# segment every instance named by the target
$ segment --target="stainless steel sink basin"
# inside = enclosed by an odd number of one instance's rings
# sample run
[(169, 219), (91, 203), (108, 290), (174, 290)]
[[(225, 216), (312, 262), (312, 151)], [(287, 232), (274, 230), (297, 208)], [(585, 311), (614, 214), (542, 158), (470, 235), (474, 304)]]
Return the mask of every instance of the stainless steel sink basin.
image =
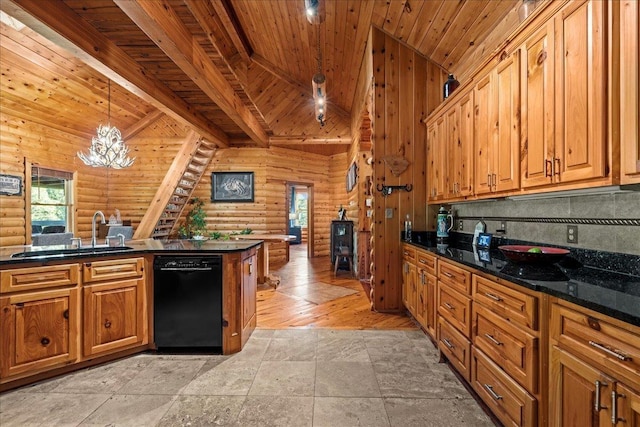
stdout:
[(32, 248), (27, 252), (20, 252), (12, 254), (10, 258), (42, 258), (63, 257), (67, 257), (82, 254), (94, 254), (119, 252), (123, 252), (134, 249), (132, 247), (124, 246), (114, 247), (116, 246), (97, 246), (93, 247), (72, 248), (66, 249), (44, 249), (40, 250)]

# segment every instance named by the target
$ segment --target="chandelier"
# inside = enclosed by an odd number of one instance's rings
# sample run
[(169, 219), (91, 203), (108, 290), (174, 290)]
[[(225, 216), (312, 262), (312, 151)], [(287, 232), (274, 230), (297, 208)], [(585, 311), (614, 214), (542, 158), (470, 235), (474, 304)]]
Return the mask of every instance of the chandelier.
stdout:
[(121, 132), (114, 126), (110, 126), (110, 79), (108, 85), (108, 121), (107, 125), (99, 125), (97, 129), (97, 136), (92, 137), (92, 141), (88, 155), (79, 151), (77, 155), (86, 165), (94, 167), (108, 167), (116, 169), (121, 169), (131, 166), (134, 162), (135, 158), (128, 157), (129, 149), (125, 144), (122, 138)]

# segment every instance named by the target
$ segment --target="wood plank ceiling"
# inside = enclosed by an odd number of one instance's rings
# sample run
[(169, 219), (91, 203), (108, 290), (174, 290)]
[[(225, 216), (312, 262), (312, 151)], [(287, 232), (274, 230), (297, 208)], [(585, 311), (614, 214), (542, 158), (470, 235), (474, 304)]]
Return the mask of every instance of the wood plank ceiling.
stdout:
[[(47, 0), (3, 0), (0, 5), (3, 11), (19, 20), (56, 46), (53, 50), (65, 49), (99, 73), (89, 78), (94, 89), (86, 102), (100, 104), (92, 98), (105, 91), (107, 79), (112, 79), (112, 122), (116, 124), (121, 113), (126, 124), (158, 109), (197, 131), (220, 146), (244, 147), (277, 145), (325, 154), (347, 151), (351, 139), (351, 113), (358, 100), (354, 100), (359, 80), (370, 27), (375, 26), (408, 45), (446, 70), (454, 69), (494, 27), (518, 4), (518, 0), (324, 0), (325, 17), (320, 25), (311, 25), (304, 16), (304, 0)], [(321, 49), (321, 68), (327, 79), (329, 102), (327, 124), (321, 128), (315, 119), (310, 79), (318, 70), (318, 36)], [(99, 118), (85, 116), (85, 122), (74, 113), (61, 122), (78, 121), (77, 130), (86, 125), (91, 133)], [(52, 106), (40, 105), (34, 113), (41, 115), (55, 109), (56, 96), (50, 96)], [(131, 110), (134, 96), (140, 97), (140, 111), (134, 114)], [(48, 82), (54, 94), (57, 82)], [(91, 109), (98, 116), (104, 113)]]

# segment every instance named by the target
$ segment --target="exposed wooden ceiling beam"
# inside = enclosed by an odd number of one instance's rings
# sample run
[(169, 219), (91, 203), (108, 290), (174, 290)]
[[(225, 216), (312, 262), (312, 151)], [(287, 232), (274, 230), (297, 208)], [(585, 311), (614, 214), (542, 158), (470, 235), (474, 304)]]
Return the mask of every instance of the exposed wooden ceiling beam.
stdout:
[[(249, 54), (252, 50), (235, 17), (231, 15), (232, 11), (227, 10), (230, 6), (223, 5), (221, 1), (213, 1), (213, 11), (210, 7), (210, 3), (199, 0), (183, 0), (206, 34), (210, 42), (218, 52), (229, 70), (237, 80), (249, 101), (253, 104), (256, 114), (260, 115), (261, 120), (266, 123), (264, 116), (256, 104), (249, 91), (247, 86), (246, 71), (251, 61)], [(215, 35), (221, 31), (225, 32), (227, 38), (232, 40), (234, 48), (222, 46), (227, 40), (217, 40)]]
[(224, 132), (182, 100), (172, 91), (112, 42), (105, 37), (87, 22), (82, 19), (60, 0), (43, 1), (39, 0), (1, 0), (0, 5), (1, 9), (52, 42), (65, 49), (97, 71), (173, 118), (193, 128), (220, 147), (228, 147), (228, 137)]
[(243, 103), (229, 83), (218, 69), (212, 62), (205, 51), (167, 2), (154, 0), (114, 0), (115, 4), (143, 31), (147, 34), (162, 51), (206, 93), (208, 97), (220, 107), (248, 136), (259, 144), (264, 146), (268, 145), (268, 135), (256, 118)]
[(125, 140), (133, 138), (142, 131), (152, 124), (157, 120), (165, 114), (161, 110), (156, 110), (128, 128), (124, 130), (121, 137)]
[(351, 137), (320, 137), (301, 135), (297, 136), (273, 136), (268, 139), (271, 144), (284, 145), (348, 145), (352, 143)]

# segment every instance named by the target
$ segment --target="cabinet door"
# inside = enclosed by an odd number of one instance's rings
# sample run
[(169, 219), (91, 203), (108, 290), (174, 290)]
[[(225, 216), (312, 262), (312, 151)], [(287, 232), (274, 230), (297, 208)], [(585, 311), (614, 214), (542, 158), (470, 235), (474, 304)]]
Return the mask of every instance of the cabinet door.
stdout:
[(617, 408), (618, 408), (616, 416), (617, 426), (634, 427), (640, 427), (640, 395), (624, 385), (618, 384), (617, 389)]
[(408, 311), (410, 309), (410, 305), (409, 301), (410, 297), (410, 280), (409, 278), (410, 264), (407, 260), (403, 260), (402, 269), (402, 300), (403, 304)]
[(433, 191), (432, 200), (442, 200), (445, 198), (446, 184), (445, 180), (446, 170), (446, 145), (447, 135), (446, 116), (442, 115), (435, 120), (435, 128), (433, 138), (431, 142), (430, 163), (432, 182), (431, 186)]
[(3, 378), (14, 375), (27, 373), (31, 374), (43, 370), (72, 363), (77, 360), (78, 332), (78, 290), (75, 288), (31, 293), (0, 298), (0, 310), (1, 316), (0, 329), (2, 336), (0, 359), (0, 373)]
[(495, 163), (491, 169), (494, 191), (505, 191), (519, 188), (520, 182), (520, 115), (519, 52), (516, 51), (501, 62), (495, 70), (495, 74), (493, 106), (497, 110), (495, 114), (497, 118), (497, 137), (494, 141), (494, 146), (490, 148), (490, 155)]
[(640, 183), (640, 119), (640, 64), (640, 3), (636, 0), (627, 0), (620, 3), (620, 75), (620, 103), (621, 127), (620, 131), (622, 172), (621, 180), (623, 184), (634, 183)]
[(464, 197), (471, 195), (473, 193), (474, 151), (474, 110), (473, 91), (470, 91), (462, 97), (458, 103), (458, 115), (459, 119), (458, 134), (458, 138), (454, 147), (456, 151), (456, 161), (455, 180), (457, 188), (457, 195)]
[(445, 195), (448, 200), (457, 197), (457, 178), (456, 174), (458, 166), (460, 162), (460, 154), (457, 147), (459, 139), (459, 112), (454, 104), (445, 112), (446, 136), (444, 140), (443, 153), (446, 159), (445, 166), (444, 182), (445, 188)]
[(521, 48), (522, 72), (522, 118), (521, 122), (523, 138), (522, 143), (522, 149), (523, 157), (521, 167), (522, 171), (522, 187), (526, 188), (552, 183), (552, 167), (551, 163), (554, 156), (554, 63), (553, 22), (550, 22), (527, 40)]
[(556, 102), (556, 147), (553, 162), (557, 180), (565, 182), (605, 176), (606, 85), (605, 39), (606, 33), (604, 15), (604, 9), (607, 3), (599, 0), (570, 2), (555, 18)]
[(475, 194), (485, 194), (492, 191), (492, 154), (489, 149), (493, 145), (494, 133), (493, 121), (491, 115), (491, 77), (488, 75), (479, 81), (474, 90), (475, 114), (474, 122), (475, 132), (474, 143), (475, 165)]
[(148, 341), (147, 333), (146, 296), (143, 279), (127, 279), (119, 281), (113, 281), (95, 285), (87, 286), (83, 289), (84, 295), (84, 356), (92, 356), (103, 354), (118, 349), (138, 344), (142, 344)]
[(427, 291), (426, 299), (427, 303), (425, 316), (426, 320), (426, 329), (429, 334), (433, 339), (437, 339), (436, 332), (437, 327), (436, 324), (437, 319), (436, 292), (436, 285), (437, 281), (436, 277), (430, 274), (426, 274), (427, 286), (426, 293)]
[(611, 396), (616, 387), (613, 380), (571, 354), (554, 346), (551, 350), (550, 371), (550, 420), (549, 425), (553, 427), (583, 427), (605, 425), (611, 425)]
[(417, 289), (415, 318), (417, 322), (421, 325), (426, 328), (426, 316), (425, 318), (427, 303), (427, 273), (422, 269), (417, 269), (417, 278), (416, 283)]

